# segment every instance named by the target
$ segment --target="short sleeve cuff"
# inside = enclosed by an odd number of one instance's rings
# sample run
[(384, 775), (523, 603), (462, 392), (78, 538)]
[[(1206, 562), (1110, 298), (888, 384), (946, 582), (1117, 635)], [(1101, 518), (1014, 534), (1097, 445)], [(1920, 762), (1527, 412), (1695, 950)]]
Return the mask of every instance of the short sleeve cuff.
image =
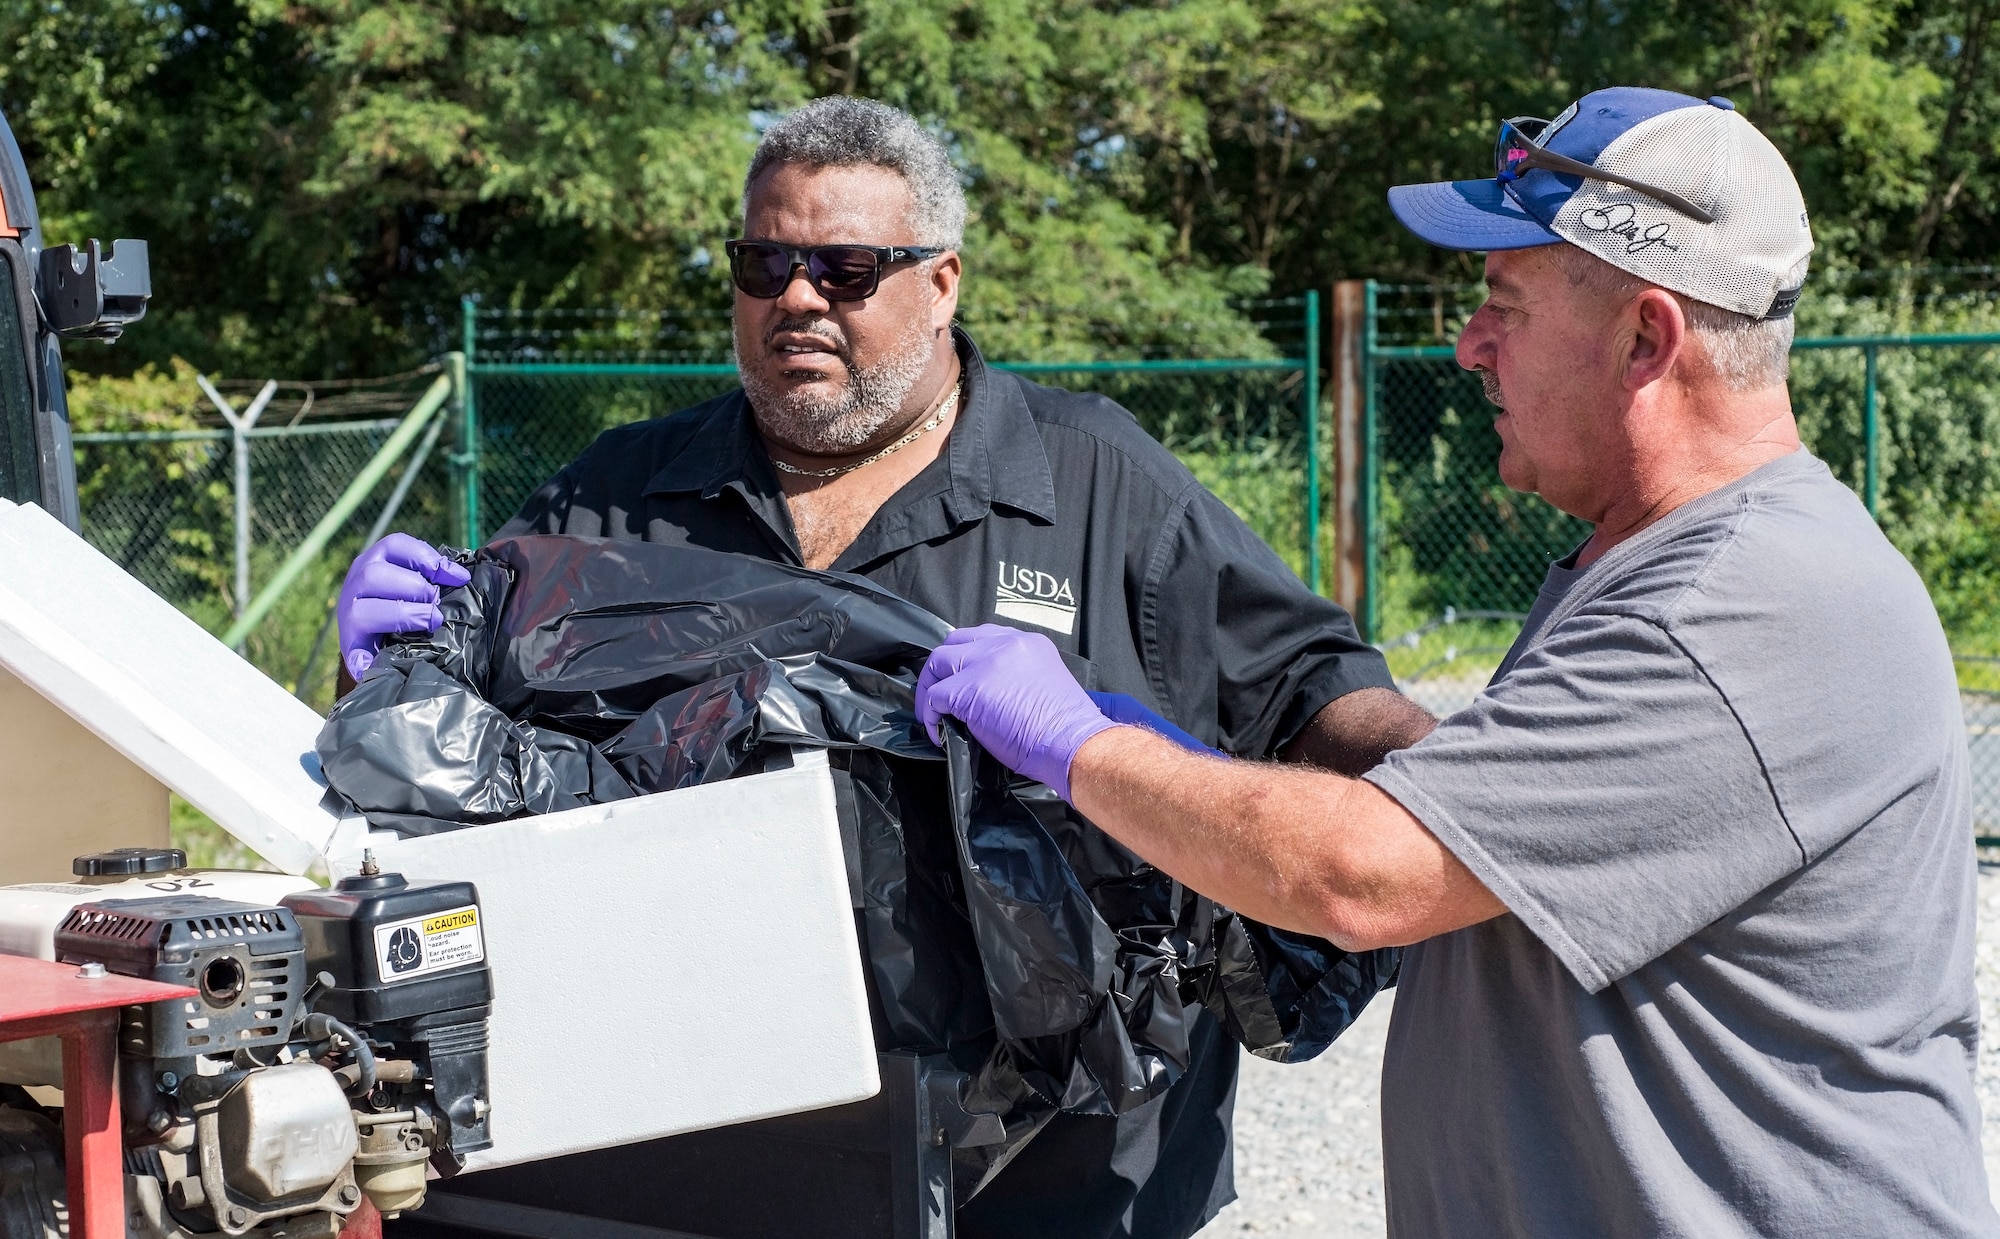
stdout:
[(1272, 753), (1280, 752), (1302, 732), (1316, 715), (1330, 703), (1359, 689), (1377, 687), (1395, 691), (1396, 685), (1384, 658), (1371, 648), (1344, 653), (1326, 661), (1309, 673), (1293, 693), (1275, 730), (1271, 749)]
[(1554, 954), (1586, 991), (1595, 995), (1615, 979), (1558, 922), (1541, 903), (1507, 873), (1450, 814), (1445, 807), (1426, 794), (1394, 767), (1395, 753), (1390, 759), (1361, 777), (1392, 797), (1416, 818)]

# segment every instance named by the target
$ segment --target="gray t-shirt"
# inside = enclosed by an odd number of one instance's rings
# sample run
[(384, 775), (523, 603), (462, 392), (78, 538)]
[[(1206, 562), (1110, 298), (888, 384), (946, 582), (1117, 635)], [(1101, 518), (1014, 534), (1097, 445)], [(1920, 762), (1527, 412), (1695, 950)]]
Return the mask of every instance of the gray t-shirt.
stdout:
[(1975, 871), (1963, 725), (1949, 650), (1921, 581), (1824, 465), (1801, 450), (1678, 510), (1583, 570), (1554, 568), (1531, 621), (1493, 682), (1471, 706), (1367, 776), (1411, 811), (1509, 907), (1506, 915), (1411, 947), (1403, 965), (1384, 1068), (1383, 1125), (1389, 1228), (1392, 1236), (2000, 1236), (1984, 1175), (1973, 1081), (1979, 1015), (1974, 988)]

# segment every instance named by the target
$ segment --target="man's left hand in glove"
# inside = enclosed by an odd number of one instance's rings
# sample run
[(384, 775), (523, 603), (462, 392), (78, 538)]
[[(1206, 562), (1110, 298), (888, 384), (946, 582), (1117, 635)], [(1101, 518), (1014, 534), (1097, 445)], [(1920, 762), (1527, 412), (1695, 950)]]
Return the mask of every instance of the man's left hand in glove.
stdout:
[(1224, 757), (1125, 694), (1088, 693), (1075, 682), (1054, 645), (1042, 636), (999, 624), (955, 630), (934, 652), (921, 673), (916, 695), (918, 713), (935, 741), (941, 741), (939, 723), (944, 714), (956, 717), (1001, 764), (1051, 787), (1066, 800), (1070, 799), (1068, 769), (1082, 744), (1100, 732), (1125, 723), (1146, 728), (1188, 751)]

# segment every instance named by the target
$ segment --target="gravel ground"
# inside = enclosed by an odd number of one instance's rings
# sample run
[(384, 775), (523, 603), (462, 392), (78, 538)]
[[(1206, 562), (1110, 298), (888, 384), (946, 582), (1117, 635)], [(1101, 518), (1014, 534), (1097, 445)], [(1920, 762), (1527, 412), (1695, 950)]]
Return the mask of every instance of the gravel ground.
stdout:
[(1197, 1239), (1228, 1239), (1250, 1235), (1280, 1239), (1363, 1239), (1385, 1235), (1380, 1146), (1379, 1076), (1391, 1005), (1388, 994), (1371, 1002), (1355, 1025), (1316, 1060), (1296, 1066), (1279, 1065), (1244, 1054), (1235, 1116), (1237, 1200), (1201, 1231)]
[[(1236, 1201), (1200, 1232), (1198, 1239), (1235, 1239), (1238, 1235), (1283, 1239), (1374, 1239), (1385, 1234), (1381, 1179), (1379, 1073), (1391, 1003), (1377, 999), (1353, 1028), (1315, 1062), (1289, 1068), (1245, 1056), (1237, 1106)], [(1982, 865), (1979, 880), (1980, 919), (1977, 963), (1983, 1022), (1978, 1082), (1989, 1183), (2000, 1184), (2000, 865)]]

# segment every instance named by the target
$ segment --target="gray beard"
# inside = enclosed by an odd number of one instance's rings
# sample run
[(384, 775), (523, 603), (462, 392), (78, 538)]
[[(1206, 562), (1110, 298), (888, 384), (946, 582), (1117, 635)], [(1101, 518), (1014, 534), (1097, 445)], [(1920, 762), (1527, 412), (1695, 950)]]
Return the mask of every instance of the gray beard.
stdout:
[(1485, 398), (1493, 405), (1504, 410), (1505, 407), (1498, 378), (1492, 371), (1483, 368), (1477, 371), (1481, 382)]
[(931, 362), (931, 337), (921, 322), (914, 322), (886, 356), (870, 366), (857, 366), (850, 356), (844, 334), (836, 324), (825, 318), (788, 319), (771, 330), (774, 335), (781, 331), (807, 332), (831, 343), (831, 350), (847, 365), (848, 381), (837, 393), (828, 394), (809, 390), (779, 390), (743, 364), (740, 337), (733, 342), (741, 382), (761, 430), (783, 445), (804, 453), (827, 455), (848, 454), (868, 444), (884, 426), (902, 414), (907, 399)]

